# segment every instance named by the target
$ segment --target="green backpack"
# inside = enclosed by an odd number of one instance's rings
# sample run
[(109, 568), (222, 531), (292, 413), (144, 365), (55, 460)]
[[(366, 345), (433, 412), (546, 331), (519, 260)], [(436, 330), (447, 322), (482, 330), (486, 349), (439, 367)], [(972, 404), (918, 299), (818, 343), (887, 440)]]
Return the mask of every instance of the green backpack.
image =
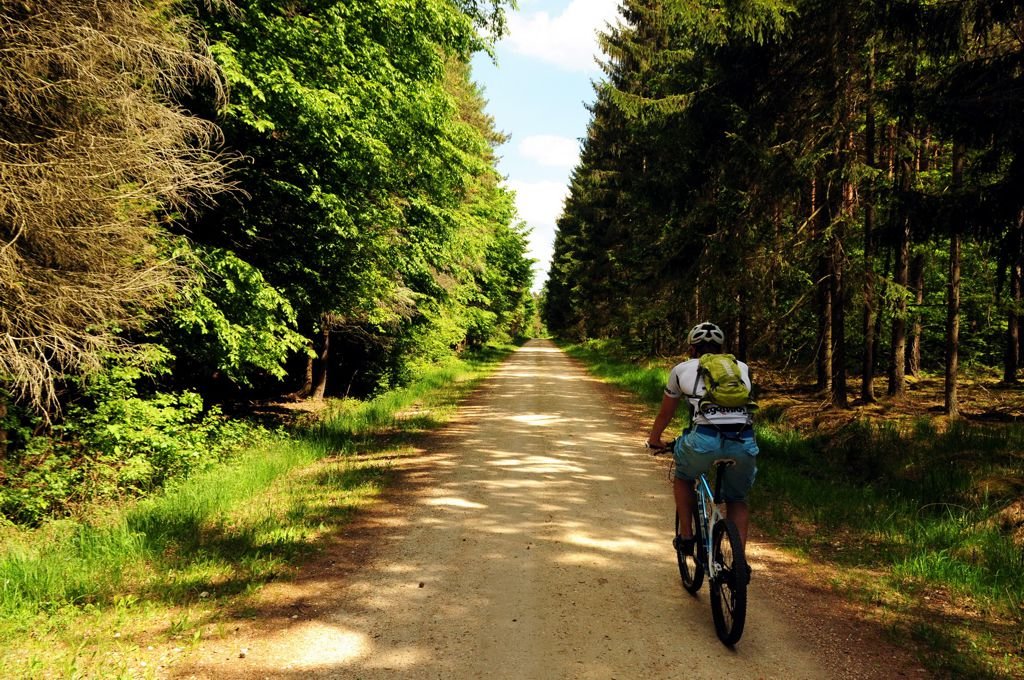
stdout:
[(716, 405), (727, 408), (748, 407), (755, 407), (750, 397), (750, 390), (742, 380), (740, 368), (733, 354), (704, 354), (699, 359), (699, 376), (703, 378), (706, 392), (701, 401), (702, 410), (705, 402), (710, 402)]

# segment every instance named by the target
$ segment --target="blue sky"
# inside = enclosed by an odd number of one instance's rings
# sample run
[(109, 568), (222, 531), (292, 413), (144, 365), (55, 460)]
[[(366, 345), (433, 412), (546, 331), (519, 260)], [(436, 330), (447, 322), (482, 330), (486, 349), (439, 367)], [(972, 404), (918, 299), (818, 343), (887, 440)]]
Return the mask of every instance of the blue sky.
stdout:
[(497, 128), (512, 137), (500, 150), (499, 170), (507, 179), (507, 185), (516, 191), (519, 215), (531, 228), (530, 255), (537, 260), (534, 289), (539, 290), (546, 278), (551, 256), (556, 220), (561, 211), (571, 172), (578, 159), (580, 138), (585, 137), (589, 114), (585, 106), (594, 100), (593, 82), (602, 76), (594, 57), (599, 55), (595, 32), (617, 17), (618, 0), (519, 0), (519, 10), (509, 16), (509, 34), (497, 45), (497, 64), (484, 55), (476, 58), (473, 64), (473, 78), (484, 88), (489, 112), (495, 119)]

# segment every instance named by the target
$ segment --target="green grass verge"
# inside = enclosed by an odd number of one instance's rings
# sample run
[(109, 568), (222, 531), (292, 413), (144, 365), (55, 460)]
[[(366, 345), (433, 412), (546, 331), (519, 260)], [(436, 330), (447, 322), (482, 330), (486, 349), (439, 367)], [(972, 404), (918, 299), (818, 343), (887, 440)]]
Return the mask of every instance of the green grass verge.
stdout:
[(497, 366), (513, 348), (503, 347), (427, 369), (415, 384), (368, 401), (333, 401), (317, 423), (244, 453), (231, 462), (181, 482), (154, 497), (125, 506), (98, 508), (85, 518), (52, 522), (33, 530), (3, 527), (0, 544), (0, 678), (74, 677), (154, 677), (179, 654), (208, 635), (217, 635), (225, 611), (244, 608), (245, 598), (270, 580), (287, 576), (316, 549), (322, 537), (347, 522), (360, 507), (373, 501), (387, 483), (393, 459), (409, 452), (414, 437), (445, 422), (462, 398)]
[[(761, 449), (758, 479), (751, 497), (755, 524), (780, 546), (836, 567), (840, 586), (850, 597), (884, 607), (902, 622), (897, 633), (921, 646), (920, 658), (934, 673), (951, 677), (1007, 678), (1024, 676), (1024, 554), (995, 519), (997, 511), (1020, 498), (1024, 483), (1024, 426), (957, 423), (939, 433), (928, 419), (877, 423), (861, 421), (829, 436), (810, 436), (786, 426), (784, 410), (765, 408), (756, 428)], [(633, 358), (612, 342), (592, 341), (563, 348), (600, 378), (632, 392), (654, 409), (660, 401), (670, 362)]]

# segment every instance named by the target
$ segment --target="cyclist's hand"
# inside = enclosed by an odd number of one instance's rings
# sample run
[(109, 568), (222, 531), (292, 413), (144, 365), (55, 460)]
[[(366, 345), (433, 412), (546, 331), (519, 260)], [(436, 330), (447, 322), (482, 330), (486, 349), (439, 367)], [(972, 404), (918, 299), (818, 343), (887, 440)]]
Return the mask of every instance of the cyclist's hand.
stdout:
[(654, 441), (648, 440), (645, 444), (646, 448), (650, 449), (656, 453), (660, 452), (664, 452), (668, 450), (670, 445), (664, 442), (660, 440)]

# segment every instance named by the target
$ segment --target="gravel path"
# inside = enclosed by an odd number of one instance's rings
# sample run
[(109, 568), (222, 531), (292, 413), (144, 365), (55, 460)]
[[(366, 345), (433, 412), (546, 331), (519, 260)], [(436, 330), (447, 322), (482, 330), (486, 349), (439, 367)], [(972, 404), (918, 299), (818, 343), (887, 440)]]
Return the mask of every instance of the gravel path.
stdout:
[(826, 592), (799, 585), (800, 567), (763, 544), (750, 546), (754, 570), (746, 632), (734, 652), (720, 645), (713, 630), (706, 586), (695, 599), (681, 589), (669, 535), (673, 507), (663, 465), (641, 447), (648, 417), (585, 372), (547, 341), (532, 341), (513, 355), (464, 406), (443, 433), (430, 438), (423, 455), (402, 464), (400, 484), (325, 550), (295, 581), (266, 587), (255, 620), (241, 619), (219, 639), (205, 644), (174, 672), (178, 678), (622, 678), (736, 678), (925, 677), (903, 653), (884, 642), (875, 625), (856, 620)]

